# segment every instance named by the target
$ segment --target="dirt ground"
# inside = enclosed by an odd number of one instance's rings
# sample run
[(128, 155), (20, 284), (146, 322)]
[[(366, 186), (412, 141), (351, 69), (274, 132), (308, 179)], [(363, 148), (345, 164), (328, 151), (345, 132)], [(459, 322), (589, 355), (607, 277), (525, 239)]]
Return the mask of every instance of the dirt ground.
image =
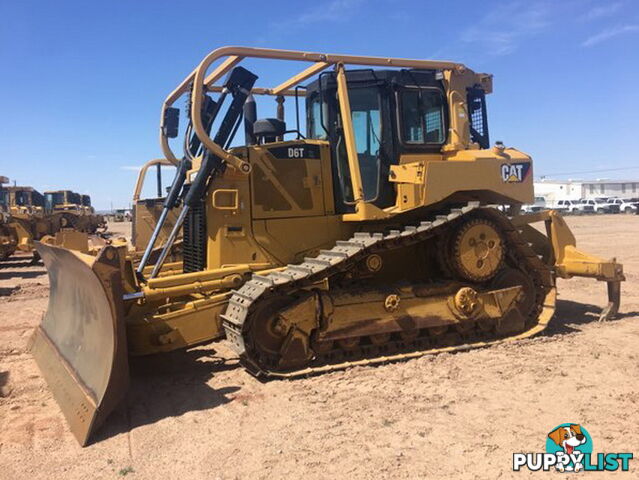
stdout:
[[(606, 300), (604, 284), (582, 279), (559, 282), (560, 299), (554, 321), (545, 333), (529, 340), (469, 352), (434, 356), (375, 367), (364, 367), (298, 380), (260, 383), (245, 372), (222, 343), (163, 358), (160, 363), (135, 362), (132, 373), (132, 386), (124, 403), (116, 410), (88, 448), (78, 447), (26, 347), (27, 339), (47, 307), (48, 279), (43, 265), (29, 266), (29, 257), (16, 257), (0, 265), (0, 479), (33, 478), (189, 478), (193, 479), (274, 478), (424, 478), (457, 479), (542, 478), (549, 474), (511, 471), (513, 452), (543, 452), (547, 433), (561, 422), (582, 423), (593, 437), (595, 452), (639, 452), (639, 248), (639, 216), (605, 216), (568, 218), (579, 245), (586, 251), (623, 260), (627, 279), (622, 289), (622, 313), (618, 320), (598, 324), (597, 313)], [(629, 463), (632, 472), (594, 476), (637, 478), (637, 459)], [(562, 478), (580, 478), (580, 473)]]

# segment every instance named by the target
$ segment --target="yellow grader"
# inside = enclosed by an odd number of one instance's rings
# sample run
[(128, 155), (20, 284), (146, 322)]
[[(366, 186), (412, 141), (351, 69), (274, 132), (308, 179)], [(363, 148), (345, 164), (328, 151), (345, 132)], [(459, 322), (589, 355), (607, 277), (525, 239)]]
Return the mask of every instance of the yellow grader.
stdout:
[[(33, 353), (77, 440), (83, 445), (124, 396), (129, 382), (128, 356), (153, 354), (226, 339), (250, 374), (266, 378), (285, 378), (483, 346), (535, 335), (547, 326), (555, 309), (556, 279), (583, 276), (607, 282), (609, 302), (600, 318), (614, 317), (619, 308), (622, 265), (578, 251), (574, 237), (560, 215), (552, 210), (520, 216), (519, 206), (533, 201), (533, 172), (531, 156), (498, 142), (490, 146), (485, 96), (492, 92), (492, 77), (454, 62), (340, 55), (226, 46), (209, 53), (163, 102), (159, 140), (166, 159), (178, 169), (142, 257), (134, 261), (121, 246), (108, 245), (92, 256), (45, 243), (37, 246), (52, 279), (48, 310), (32, 339)], [(257, 75), (243, 67), (255, 59), (307, 63), (297, 74), (272, 87), (256, 86)], [(183, 236), (183, 271), (167, 270), (165, 261), (180, 231)], [(179, 156), (174, 153), (180, 110), (173, 105), (186, 96), (188, 111)], [(276, 118), (257, 119), (255, 97), (275, 97)], [(179, 212), (154, 261), (149, 260), (169, 214)], [(285, 125), (285, 98), (296, 102), (295, 128)], [(243, 119), (245, 140), (241, 145), (231, 146)], [(532, 226), (535, 221), (545, 224), (544, 234)], [(300, 107), (306, 128), (300, 127)]]

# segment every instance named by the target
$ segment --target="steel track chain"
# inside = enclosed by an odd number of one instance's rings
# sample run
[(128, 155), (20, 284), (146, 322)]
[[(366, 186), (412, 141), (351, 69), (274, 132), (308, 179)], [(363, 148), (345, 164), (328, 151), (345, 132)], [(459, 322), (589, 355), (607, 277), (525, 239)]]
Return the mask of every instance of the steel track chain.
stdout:
[(331, 250), (321, 250), (318, 256), (304, 259), (301, 264), (289, 264), (284, 269), (264, 275), (255, 274), (238, 290), (234, 290), (225, 313), (221, 316), (227, 339), (251, 373), (277, 377), (292, 377), (337, 370), (359, 365), (369, 365), (417, 357), (438, 352), (465, 350), (494, 344), (508, 339), (499, 339), (488, 342), (479, 342), (434, 349), (421, 350), (354, 360), (306, 368), (291, 372), (266, 371), (252, 360), (247, 351), (244, 336), (247, 321), (259, 302), (276, 295), (288, 295), (316, 284), (323, 279), (345, 271), (369, 255), (388, 249), (400, 248), (435, 237), (454, 221), (475, 212), (483, 212), (498, 223), (508, 242), (517, 249), (516, 253), (528, 271), (536, 275), (536, 284), (542, 288), (544, 295), (537, 299), (537, 305), (540, 309), (545, 295), (553, 286), (553, 277), (549, 268), (523, 239), (507, 217), (493, 207), (481, 207), (479, 202), (469, 202), (465, 207), (450, 210), (447, 215), (438, 215), (431, 221), (421, 222), (418, 226), (410, 225), (401, 230), (392, 230), (385, 234), (379, 233), (357, 232), (348, 241), (337, 241)]

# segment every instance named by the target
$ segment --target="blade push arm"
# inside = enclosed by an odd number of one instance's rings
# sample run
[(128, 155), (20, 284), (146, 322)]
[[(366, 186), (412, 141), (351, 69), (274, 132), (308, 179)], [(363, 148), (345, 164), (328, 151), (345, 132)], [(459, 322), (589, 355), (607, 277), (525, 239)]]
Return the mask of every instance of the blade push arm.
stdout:
[[(618, 312), (620, 304), (620, 283), (625, 280), (623, 272), (623, 266), (614, 259), (607, 260), (584, 252), (576, 248), (576, 240), (565, 221), (558, 212), (551, 210), (528, 215), (516, 217), (512, 222), (520, 226), (541, 221), (545, 222), (547, 235), (552, 250), (548, 261), (553, 263), (555, 273), (558, 277), (568, 279), (574, 277), (586, 277), (607, 282), (608, 304), (602, 311), (600, 315), (600, 321), (614, 318)], [(532, 237), (528, 239), (534, 242), (536, 240)]]

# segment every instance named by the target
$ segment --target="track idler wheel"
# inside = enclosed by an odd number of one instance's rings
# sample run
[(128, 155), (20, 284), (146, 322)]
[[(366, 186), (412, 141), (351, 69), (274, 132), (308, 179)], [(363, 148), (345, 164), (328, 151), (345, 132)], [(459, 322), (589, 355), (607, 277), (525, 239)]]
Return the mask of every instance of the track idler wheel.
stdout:
[(283, 325), (278, 313), (292, 303), (292, 299), (287, 296), (279, 296), (270, 299), (261, 305), (255, 315), (255, 320), (251, 327), (251, 337), (253, 341), (253, 347), (257, 352), (263, 362), (268, 364), (273, 367), (277, 365), (280, 354), (288, 333), (287, 329)]

